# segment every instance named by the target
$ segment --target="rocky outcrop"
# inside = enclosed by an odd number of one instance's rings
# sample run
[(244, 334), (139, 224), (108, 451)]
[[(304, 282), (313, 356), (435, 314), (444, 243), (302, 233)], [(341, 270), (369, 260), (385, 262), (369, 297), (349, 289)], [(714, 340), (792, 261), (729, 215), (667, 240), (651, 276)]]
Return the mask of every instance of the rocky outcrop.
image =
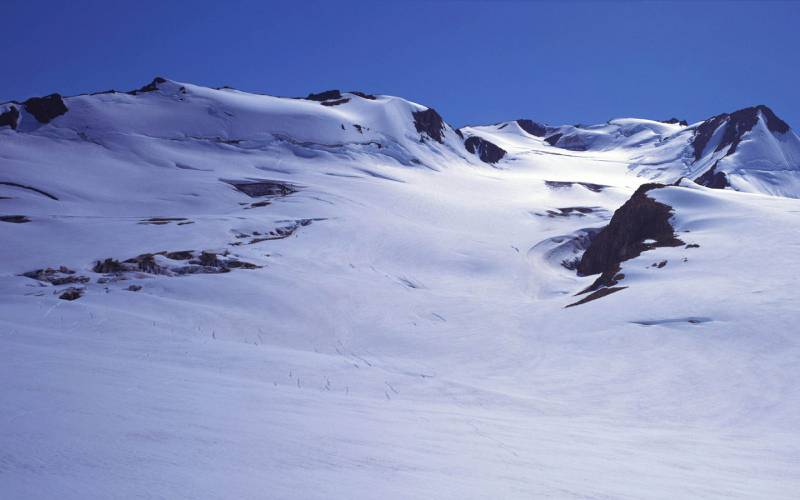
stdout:
[(234, 187), (239, 191), (253, 198), (265, 196), (287, 196), (298, 191), (297, 187), (284, 182), (266, 180), (240, 181), (226, 180), (222, 180)]
[(70, 301), (76, 300), (82, 296), (84, 292), (83, 288), (70, 287), (65, 290), (59, 295), (59, 299)]
[(543, 137), (547, 134), (547, 129), (545, 125), (540, 124), (529, 119), (519, 119), (515, 121), (524, 131), (532, 135), (539, 137)]
[(601, 192), (605, 189), (610, 187), (607, 185), (603, 185), (584, 182), (572, 181), (552, 181), (546, 180), (545, 184), (548, 188), (555, 189), (570, 188), (575, 185), (579, 185), (593, 192)]
[(351, 91), (350, 93), (364, 99), (372, 100), (376, 100), (376, 96), (374, 95), (358, 91)]
[(771, 109), (763, 105), (745, 108), (730, 114), (725, 113), (713, 117), (705, 121), (696, 129), (692, 142), (693, 151), (695, 160), (699, 160), (703, 155), (708, 144), (720, 127), (724, 127), (721, 139), (715, 148), (714, 152), (723, 150), (724, 148), (729, 147), (726, 155), (733, 154), (744, 135), (756, 125), (760, 115), (764, 118), (767, 127), (771, 132), (783, 134), (789, 131), (790, 127), (773, 113)]
[(48, 123), (57, 117), (65, 114), (68, 110), (63, 100), (61, 95), (56, 93), (43, 97), (36, 97), (26, 100), (23, 104), (27, 112), (34, 116), (37, 121), (44, 124)]
[(342, 99), (342, 93), (338, 90), (334, 89), (318, 93), (310, 93), (305, 99), (319, 102), (331, 100), (335, 100)]
[(120, 262), (114, 259), (108, 258), (104, 260), (96, 262), (92, 269), (94, 273), (100, 273), (105, 274), (116, 273), (124, 271), (125, 269)]
[(161, 77), (157, 76), (151, 82), (146, 85), (135, 90), (129, 91), (128, 94), (132, 95), (136, 95), (140, 93), (145, 93), (154, 92), (158, 90), (158, 85), (162, 84), (167, 82), (167, 80)]
[(465, 140), (465, 147), (467, 151), (473, 154), (477, 154), (483, 162), (494, 164), (500, 160), (506, 155), (506, 151), (493, 143), (477, 136), (471, 136)]
[(4, 113), (0, 113), (0, 127), (8, 126), (15, 130), (17, 129), (19, 120), (19, 111), (16, 106), (11, 105)]
[(680, 120), (674, 117), (666, 120), (662, 120), (662, 123), (671, 124), (677, 124), (683, 126), (688, 126), (688, 122), (685, 120)]
[(416, 130), (421, 134), (425, 134), (439, 143), (443, 143), (444, 122), (441, 116), (432, 107), (425, 110), (412, 113)]
[(609, 224), (596, 235), (577, 266), (579, 276), (586, 276), (600, 273), (601, 275), (592, 285), (581, 293), (597, 290), (602, 287), (615, 285), (622, 278), (619, 274), (621, 263), (638, 256), (644, 251), (659, 247), (684, 245), (682, 241), (677, 238), (669, 221), (672, 208), (647, 196), (649, 190), (665, 187), (663, 184), (650, 183), (640, 186), (630, 199), (615, 212)]
[(75, 271), (63, 266), (56, 269), (53, 268), (39, 269), (21, 274), (22, 276), (36, 280), (43, 283), (48, 283), (55, 286), (59, 286), (67, 284), (84, 284), (90, 281), (89, 277), (77, 275)]
[(707, 187), (717, 189), (723, 189), (730, 186), (730, 184), (725, 173), (720, 171), (716, 171), (716, 164), (713, 166), (700, 176), (693, 181)]

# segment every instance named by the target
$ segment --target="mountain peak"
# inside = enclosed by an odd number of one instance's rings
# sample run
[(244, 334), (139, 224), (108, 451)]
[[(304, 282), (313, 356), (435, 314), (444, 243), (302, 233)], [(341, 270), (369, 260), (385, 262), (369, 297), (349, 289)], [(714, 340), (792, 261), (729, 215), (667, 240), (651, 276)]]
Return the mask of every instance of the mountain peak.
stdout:
[(699, 160), (704, 154), (708, 145), (718, 130), (724, 127), (721, 138), (715, 147), (714, 151), (720, 151), (729, 146), (728, 154), (733, 154), (746, 133), (751, 131), (762, 116), (768, 130), (773, 133), (786, 134), (790, 129), (788, 124), (776, 116), (772, 110), (765, 105), (758, 105), (738, 110), (731, 113), (724, 113), (712, 117), (704, 121), (697, 127), (693, 141), (694, 155), (695, 160)]

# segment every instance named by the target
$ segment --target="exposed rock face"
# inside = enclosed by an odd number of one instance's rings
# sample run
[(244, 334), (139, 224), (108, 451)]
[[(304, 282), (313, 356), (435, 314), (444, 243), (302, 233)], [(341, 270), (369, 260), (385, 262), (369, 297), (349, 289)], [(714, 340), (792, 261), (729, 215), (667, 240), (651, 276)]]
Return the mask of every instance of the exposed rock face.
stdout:
[(321, 101), (335, 100), (342, 99), (341, 91), (335, 89), (317, 93), (311, 93), (305, 98), (308, 100), (316, 101), (323, 102)]
[(16, 106), (10, 106), (8, 110), (0, 114), (0, 127), (9, 126), (16, 131), (18, 125), (19, 117), (19, 111)]
[(64, 291), (59, 295), (59, 299), (70, 301), (75, 300), (79, 298), (83, 295), (84, 289), (80, 288), (70, 287)]
[(547, 127), (543, 125), (528, 119), (519, 119), (515, 121), (523, 130), (532, 135), (539, 137), (544, 137), (547, 131)]
[(730, 186), (730, 184), (725, 173), (716, 171), (716, 164), (695, 180), (696, 183), (710, 188), (719, 189), (723, 189)]
[(477, 154), (481, 160), (487, 163), (495, 163), (504, 157), (506, 153), (506, 151), (493, 143), (477, 136), (471, 136), (465, 142), (465, 147), (470, 153)]
[(756, 124), (760, 115), (764, 117), (767, 127), (771, 132), (783, 134), (790, 130), (789, 126), (774, 114), (771, 109), (763, 105), (745, 108), (730, 114), (725, 113), (713, 117), (705, 121), (696, 130), (692, 142), (695, 160), (701, 159), (705, 149), (717, 130), (721, 127), (725, 127), (720, 141), (714, 151), (719, 151), (729, 146), (728, 154), (734, 153), (744, 134), (750, 131)]
[(570, 188), (575, 185), (580, 185), (593, 192), (601, 192), (610, 186), (583, 182), (563, 181), (551, 181), (547, 180), (549, 181), (545, 181), (545, 185), (551, 189), (555, 189)]
[[(578, 275), (583, 276), (601, 273), (600, 277), (584, 292), (595, 290), (603, 286), (613, 286), (620, 278), (618, 274), (621, 262), (637, 257), (644, 251), (658, 247), (683, 245), (684, 243), (677, 238), (669, 221), (671, 214), (671, 206), (656, 201), (645, 194), (650, 190), (663, 187), (663, 184), (650, 183), (640, 186), (630, 199), (615, 212), (609, 224), (596, 235), (577, 267)], [(645, 240), (654, 240), (656, 243), (645, 243)]]
[(264, 180), (262, 181), (224, 181), (243, 193), (251, 197), (274, 196), (287, 196), (298, 191), (296, 187), (284, 182)]
[(444, 122), (441, 116), (433, 108), (429, 108), (423, 111), (413, 112), (414, 123), (416, 129), (420, 134), (425, 133), (431, 138), (440, 143), (444, 143), (443, 138)]
[(90, 281), (89, 277), (77, 275), (74, 270), (69, 269), (61, 265), (58, 269), (50, 268), (42, 269), (26, 272), (21, 275), (44, 283), (48, 283), (55, 286), (59, 286), (67, 284), (84, 284)]
[(662, 123), (671, 124), (678, 124), (682, 126), (688, 126), (688, 122), (685, 120), (680, 120), (674, 117), (667, 120), (662, 120)]
[(34, 116), (39, 123), (48, 123), (58, 116), (65, 114), (68, 110), (60, 94), (52, 94), (47, 96), (30, 98), (23, 103), (27, 112)]
[(93, 272), (105, 274), (116, 273), (124, 271), (125, 269), (120, 262), (114, 259), (108, 258), (102, 261), (97, 261), (93, 267)]
[(148, 84), (138, 89), (128, 92), (128, 94), (132, 95), (136, 95), (139, 93), (144, 93), (153, 92), (158, 90), (158, 85), (162, 84), (167, 82), (167, 80), (161, 77), (157, 76)]
[(375, 100), (376, 96), (371, 94), (367, 94), (363, 92), (357, 91), (351, 91), (350, 93), (359, 97), (370, 100)]
[(219, 261), (217, 257), (216, 253), (203, 251), (200, 256), (199, 263), (200, 265), (208, 267), (214, 267), (219, 266)]

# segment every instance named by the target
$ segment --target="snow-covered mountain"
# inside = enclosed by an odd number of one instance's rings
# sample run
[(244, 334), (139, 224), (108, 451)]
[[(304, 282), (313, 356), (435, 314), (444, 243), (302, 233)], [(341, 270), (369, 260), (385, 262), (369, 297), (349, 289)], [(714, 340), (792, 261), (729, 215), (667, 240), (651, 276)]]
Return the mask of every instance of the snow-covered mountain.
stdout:
[(528, 120), (519, 120), (488, 126), (467, 127), (461, 132), (492, 143), (509, 154), (502, 156), (512, 161), (527, 153), (563, 150), (582, 153), (585, 158), (626, 162), (634, 173), (649, 180), (671, 183), (685, 177), (705, 186), (715, 188), (730, 188), (741, 191), (800, 198), (799, 176), (800, 166), (800, 137), (766, 106), (761, 105), (718, 115), (691, 125), (674, 118), (663, 122), (631, 118), (610, 120), (607, 124), (587, 126), (582, 125), (551, 127)]
[(36, 98), (0, 105), (0, 297), (0, 374), (6, 382), (0, 396), (0, 491), (12, 498), (751, 498), (793, 498), (799, 489), (800, 370), (794, 251), (800, 244), (800, 139), (769, 109), (760, 105), (695, 123), (624, 118), (593, 126), (548, 126), (528, 119), (455, 129), (431, 108), (396, 97), (334, 91), (289, 99), (157, 79), (136, 91)]

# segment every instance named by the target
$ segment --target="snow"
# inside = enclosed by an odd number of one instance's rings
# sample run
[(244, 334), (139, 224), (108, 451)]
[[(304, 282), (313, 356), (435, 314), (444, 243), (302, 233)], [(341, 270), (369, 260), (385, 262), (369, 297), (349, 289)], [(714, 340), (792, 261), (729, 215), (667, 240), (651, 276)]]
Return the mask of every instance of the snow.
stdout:
[[(453, 130), (445, 129), (445, 144), (420, 139), (410, 114), (424, 107), (395, 97), (357, 98), (338, 106), (167, 82), (156, 93), (68, 97), (69, 113), (44, 126), (29, 123), (19, 132), (0, 129), (1, 179), (55, 194), (57, 201), (25, 189), (0, 184), (0, 214), (25, 214), (29, 224), (0, 223), (0, 371), (0, 490), (9, 498), (397, 498), (794, 498), (799, 489), (800, 417), (795, 254), (800, 245), (800, 200), (701, 187), (690, 182), (651, 191), (649, 196), (674, 207), (673, 224), (681, 240), (698, 248), (657, 248), (622, 264), (623, 291), (565, 310), (595, 277), (578, 277), (560, 262), (579, 253), (569, 238), (603, 226), (638, 185), (649, 180), (641, 165), (680, 156), (688, 128), (637, 119), (615, 120), (591, 132), (615, 143), (585, 152), (563, 151), (511, 128), (472, 127), (464, 134), (481, 134), (512, 153), (495, 168), (465, 152)], [(130, 273), (128, 281), (98, 283), (92, 264), (107, 257), (123, 260), (149, 251), (226, 250), (261, 269), (177, 276)], [(25, 271), (63, 265), (93, 279), (78, 301), (58, 300), (57, 288), (19, 275)], [(300, 189), (261, 206), (223, 180), (280, 180)], [(300, 219), (315, 219), (287, 238), (237, 245), (239, 235), (266, 232)], [(141, 224), (151, 217), (184, 217), (193, 224)], [(564, 207), (592, 207), (584, 215), (547, 216)], [(742, 143), (738, 155), (754, 149)]]

